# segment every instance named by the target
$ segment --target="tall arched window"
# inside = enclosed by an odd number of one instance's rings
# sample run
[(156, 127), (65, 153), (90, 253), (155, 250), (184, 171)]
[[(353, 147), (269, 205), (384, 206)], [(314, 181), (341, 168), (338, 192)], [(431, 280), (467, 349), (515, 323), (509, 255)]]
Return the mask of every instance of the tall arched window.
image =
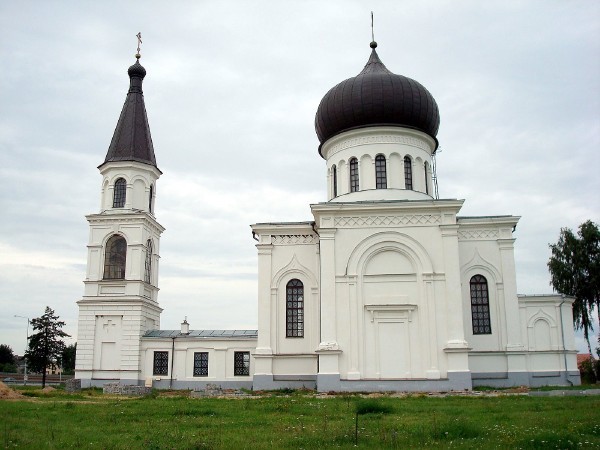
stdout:
[(153, 211), (153, 196), (154, 192), (153, 185), (150, 186), (149, 196), (149, 200), (148, 209), (151, 214)]
[(151, 284), (151, 274), (152, 256), (153, 250), (152, 241), (148, 238), (146, 249), (145, 270), (145, 274), (144, 279), (146, 283)]
[(375, 161), (376, 189), (386, 189), (387, 187), (386, 161), (385, 155), (380, 154), (376, 156)]
[(357, 192), (359, 189), (359, 181), (358, 162), (357, 158), (351, 158), (349, 162), (350, 172), (350, 192)]
[(337, 170), (336, 165), (333, 165), (332, 168), (332, 175), (333, 197), (337, 197)]
[(120, 178), (116, 180), (114, 185), (113, 208), (123, 208), (125, 204), (126, 196), (126, 182), (124, 178)]
[(405, 189), (409, 190), (413, 190), (412, 169), (412, 161), (410, 157), (409, 156), (405, 156), (404, 161), (404, 167), (405, 185)]
[(125, 275), (127, 243), (123, 237), (118, 235), (113, 235), (108, 241), (106, 245), (104, 271), (104, 279), (124, 279)]
[(304, 321), (304, 294), (303, 283), (297, 279), (291, 279), (286, 286), (286, 337), (303, 337)]
[(486, 278), (481, 275), (474, 275), (470, 281), (471, 312), (472, 314), (472, 327), (474, 335), (487, 334), (491, 334), (491, 324), (489, 303), (488, 286)]
[(424, 165), (424, 171), (425, 189), (425, 193), (429, 195), (429, 188), (428, 177), (429, 167), (428, 162), (425, 162)]

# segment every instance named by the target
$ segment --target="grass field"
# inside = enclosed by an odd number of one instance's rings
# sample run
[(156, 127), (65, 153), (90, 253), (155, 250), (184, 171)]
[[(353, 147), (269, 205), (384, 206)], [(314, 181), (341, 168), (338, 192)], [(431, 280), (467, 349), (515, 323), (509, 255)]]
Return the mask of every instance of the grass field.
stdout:
[(26, 396), (22, 399), (0, 401), (0, 444), (5, 448), (59, 448), (230, 449), (296, 448), (313, 449), (328, 447), (353, 448), (468, 448), (547, 448), (576, 449), (600, 447), (600, 396), (534, 398), (526, 396), (450, 396), (444, 397), (412, 396), (402, 397), (320, 396), (298, 392), (282, 395), (266, 395), (255, 398), (239, 398), (223, 399), (212, 398), (192, 399), (181, 393), (162, 393), (157, 396), (142, 398), (104, 397), (100, 390), (88, 390), (78, 394), (68, 394), (60, 390), (44, 393), (39, 388), (22, 391)]

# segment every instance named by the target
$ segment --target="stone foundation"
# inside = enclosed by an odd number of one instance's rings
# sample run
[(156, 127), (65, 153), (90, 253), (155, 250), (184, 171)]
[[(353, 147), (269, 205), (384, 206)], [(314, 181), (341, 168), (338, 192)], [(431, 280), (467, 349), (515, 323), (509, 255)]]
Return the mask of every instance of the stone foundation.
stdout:
[(124, 385), (117, 383), (108, 383), (103, 385), (103, 393), (106, 394), (120, 395), (133, 396), (145, 396), (150, 395), (152, 391), (151, 387), (140, 386), (134, 385)]

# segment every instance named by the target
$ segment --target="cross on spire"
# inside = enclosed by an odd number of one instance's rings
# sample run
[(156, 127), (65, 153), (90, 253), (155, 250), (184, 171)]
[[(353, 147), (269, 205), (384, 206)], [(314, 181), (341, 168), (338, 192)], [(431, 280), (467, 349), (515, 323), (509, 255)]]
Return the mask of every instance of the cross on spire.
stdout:
[(141, 32), (137, 32), (139, 33), (136, 35), (138, 43), (137, 48), (137, 52), (135, 56), (138, 60), (141, 56), (140, 51), (140, 47), (142, 43), (142, 39)]
[(371, 26), (372, 36), (372, 40), (370, 44), (370, 47), (374, 49), (377, 47), (377, 44), (374, 38), (374, 15), (372, 10), (371, 12)]

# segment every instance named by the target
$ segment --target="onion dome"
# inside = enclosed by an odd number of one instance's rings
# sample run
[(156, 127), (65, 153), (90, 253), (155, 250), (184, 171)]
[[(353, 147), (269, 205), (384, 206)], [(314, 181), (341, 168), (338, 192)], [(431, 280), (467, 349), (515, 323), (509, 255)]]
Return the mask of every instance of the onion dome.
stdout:
[(328, 91), (320, 102), (315, 119), (315, 128), (321, 145), (336, 134), (353, 129), (374, 126), (396, 126), (417, 129), (431, 136), (437, 142), (436, 137), (440, 121), (438, 107), (433, 97), (426, 88), (416, 81), (404, 76), (395, 74), (388, 70), (381, 61), (376, 51), (377, 43), (371, 42), (372, 51), (369, 59), (363, 70), (356, 76), (343, 81)]
[(147, 164), (157, 167), (144, 100), (142, 88), (142, 82), (146, 74), (146, 70), (139, 62), (139, 53), (137, 62), (128, 68), (128, 73), (130, 80), (130, 85), (127, 96), (103, 165), (109, 162), (122, 161), (133, 161)]

